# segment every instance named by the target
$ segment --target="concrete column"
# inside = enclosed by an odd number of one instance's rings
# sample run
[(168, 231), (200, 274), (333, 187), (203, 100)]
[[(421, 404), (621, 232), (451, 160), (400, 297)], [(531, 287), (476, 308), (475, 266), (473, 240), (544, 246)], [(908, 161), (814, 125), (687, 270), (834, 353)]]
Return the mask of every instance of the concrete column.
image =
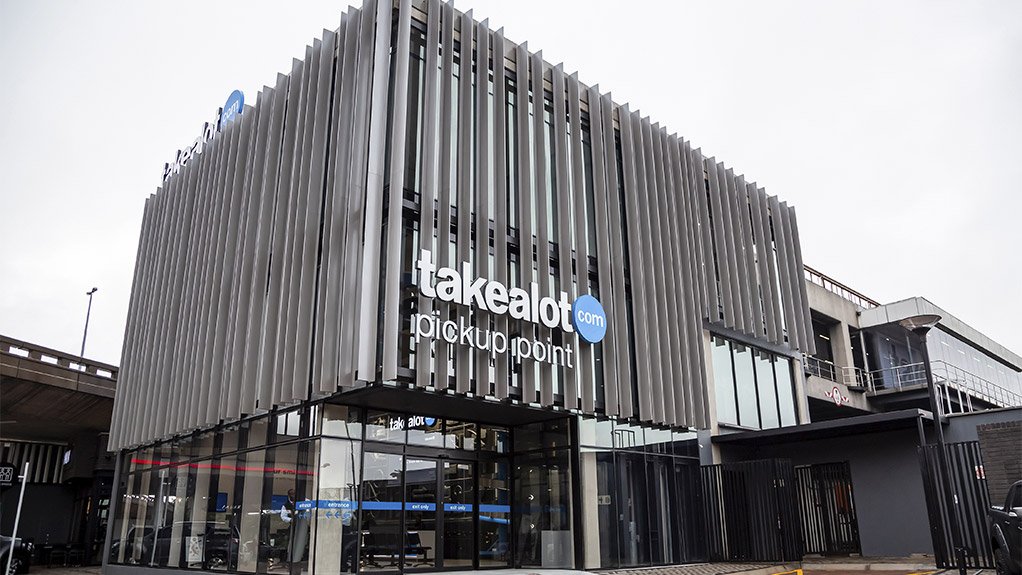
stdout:
[(847, 324), (842, 322), (830, 326), (829, 336), (833, 354), (834, 364), (840, 367), (854, 367), (854, 360), (852, 354), (850, 332)]
[(796, 394), (798, 415), (800, 424), (810, 423), (806, 377), (801, 359), (793, 359), (792, 364), (793, 376), (796, 386)]
[(596, 452), (581, 452), (580, 459), (581, 498), (583, 530), (584, 552), (584, 569), (598, 569), (601, 565), (600, 541), (598, 484), (597, 471)]
[[(702, 333), (703, 348), (704, 354), (703, 360), (706, 367), (707, 399), (707, 404), (709, 415), (709, 423), (708, 430), (710, 436), (715, 436), (720, 433), (717, 413), (715, 379), (713, 370), (712, 339), (711, 333), (704, 329)], [(700, 441), (700, 457), (702, 465), (721, 463), (720, 447), (708, 439), (706, 443), (709, 450), (709, 458), (703, 455), (704, 449)]]

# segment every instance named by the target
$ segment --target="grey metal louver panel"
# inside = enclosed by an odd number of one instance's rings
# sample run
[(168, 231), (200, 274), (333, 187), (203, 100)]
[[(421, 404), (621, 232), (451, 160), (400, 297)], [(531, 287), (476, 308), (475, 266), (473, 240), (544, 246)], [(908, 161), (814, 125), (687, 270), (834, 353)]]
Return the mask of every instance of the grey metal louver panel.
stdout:
[[(470, 265), (472, 245), (471, 241), (473, 186), (472, 172), (473, 152), (473, 88), (474, 84), (472, 71), (474, 26), (470, 10), (459, 18), (459, 39), (460, 45), (458, 75), (458, 128), (457, 145), (458, 153), (455, 158), (456, 170), (457, 225), (455, 259), (452, 263), (460, 271), (464, 265)], [(455, 364), (455, 390), (459, 393), (468, 393), (471, 389), (471, 351), (464, 346), (454, 347)], [(469, 312), (461, 305), (451, 311), (459, 323), (469, 321)]]
[[(508, 131), (515, 128), (508, 124), (505, 62), (506, 50), (503, 29), (498, 29), (493, 36), (492, 64), (494, 77), (493, 141), (495, 145), (494, 152), (494, 207), (494, 267), (496, 272), (495, 279), (506, 286), (510, 284), (508, 237), (510, 205), (508, 183), (509, 169), (508, 156), (514, 152), (508, 148)], [(499, 354), (495, 359), (494, 395), (496, 399), (503, 400), (509, 397), (509, 380), (511, 372), (510, 360), (506, 354)], [(496, 321), (496, 330), (507, 334), (510, 324), (509, 318), (505, 315), (499, 315)]]
[[(490, 179), (490, 167), (491, 161), (490, 138), (491, 114), (489, 94), (489, 33), (488, 24), (485, 20), (475, 25), (475, 36), (473, 92), (475, 115), (473, 141), (474, 146), (473, 185), (472, 193), (474, 218), (473, 222), (474, 232), (472, 260), (476, 277), (491, 277), (490, 271), (489, 238), (490, 222), (489, 205), (492, 186)], [(472, 354), (472, 392), (479, 396), (489, 395), (490, 380), (489, 351), (479, 349)], [(475, 309), (472, 314), (473, 324), (489, 330), (493, 319), (489, 313), (481, 309)], [(463, 41), (462, 46), (463, 54), (470, 45)]]
[(387, 200), (386, 249), (385, 258), (380, 266), (385, 266), (384, 306), (382, 373), (382, 380), (391, 381), (397, 379), (398, 357), (398, 337), (402, 327), (400, 300), (402, 265), (403, 201), (405, 185), (405, 168), (402, 162), (393, 161), (393, 157), (403, 154), (408, 136), (407, 123), (408, 77), (411, 21), (411, 0), (400, 0), (398, 15), (397, 38), (392, 63), (395, 79), (391, 94), (392, 102), (390, 144), (392, 148)]
[[(452, 148), (456, 140), (456, 132), (453, 128), (455, 117), (454, 104), (455, 90), (454, 67), (454, 11), (449, 3), (442, 3), (441, 8), (441, 47), (439, 149), (439, 176), (437, 210), (437, 258), (440, 265), (456, 265), (451, 249), (452, 213), (452, 194), (454, 187), (452, 172), (453, 153)], [(435, 342), (435, 385), (438, 390), (447, 390), (450, 385), (450, 366), (452, 362), (452, 349), (442, 337)], [(436, 302), (440, 320), (446, 320), (450, 318), (451, 307), (447, 302)]]
[[(438, 169), (437, 159), (438, 147), (433, 145), (437, 140), (439, 128), (438, 123), (439, 108), (438, 89), (442, 78), (438, 69), (438, 50), (440, 42), (441, 3), (437, 0), (429, 0), (427, 12), (426, 52), (424, 66), (424, 91), (421, 170), (422, 176), (419, 206), (419, 247), (436, 253), (434, 236), (436, 232), (435, 228)], [(417, 342), (415, 349), (416, 363), (416, 374), (415, 385), (421, 388), (431, 385), (432, 370), (434, 366), (432, 344), (425, 342)], [(417, 298), (416, 310), (419, 314), (432, 315), (433, 311), (432, 300), (420, 294)], [(440, 237), (444, 238), (441, 230)]]
[[(616, 190), (616, 180), (610, 183), (608, 172), (612, 171), (607, 162), (616, 163), (613, 141), (613, 124), (605, 129), (604, 124), (605, 118), (601, 96), (596, 86), (587, 92), (591, 139), (595, 218), (595, 227), (592, 231), (596, 237), (597, 250), (596, 259), (601, 298), (609, 321), (618, 326), (619, 310), (624, 307), (623, 287), (616, 282), (611, 271), (624, 266), (619, 257), (615, 257), (610, 222), (611, 210), (616, 208), (617, 202), (612, 200), (608, 190)], [(608, 330), (603, 351), (603, 380), (604, 412), (609, 415), (618, 415), (618, 387), (622, 377), (619, 372), (618, 351), (623, 341), (619, 328)], [(610, 145), (608, 158), (604, 131), (609, 132)], [(595, 405), (590, 406), (584, 402), (582, 410), (595, 411)]]

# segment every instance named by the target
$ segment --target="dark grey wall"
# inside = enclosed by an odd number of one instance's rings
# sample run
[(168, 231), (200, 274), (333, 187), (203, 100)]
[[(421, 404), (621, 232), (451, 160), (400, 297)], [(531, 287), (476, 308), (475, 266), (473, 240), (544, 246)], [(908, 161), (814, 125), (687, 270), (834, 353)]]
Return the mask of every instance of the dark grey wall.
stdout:
[[(25, 497), (20, 519), (18, 534), (20, 538), (33, 538), (37, 546), (44, 543), (67, 543), (74, 504), (74, 493), (72, 489), (63, 485), (41, 484), (28, 484), (25, 489)], [(14, 486), (4, 491), (0, 500), (0, 532), (7, 535), (12, 533), (19, 495), (19, 486)]]
[(726, 449), (722, 454), (726, 459), (773, 458), (790, 458), (796, 466), (849, 460), (852, 476), (854, 498), (858, 519), (862, 552), (866, 556), (905, 556), (915, 553), (933, 553), (922, 481), (917, 455), (918, 435), (914, 428), (909, 430), (851, 435), (846, 437), (789, 443), (744, 450)]
[(1001, 423), (1022, 421), (1022, 407), (1015, 407), (978, 412), (952, 416), (948, 417), (948, 424), (945, 428), (945, 439), (949, 442), (955, 442), (974, 441), (978, 440), (977, 426), (995, 423)]

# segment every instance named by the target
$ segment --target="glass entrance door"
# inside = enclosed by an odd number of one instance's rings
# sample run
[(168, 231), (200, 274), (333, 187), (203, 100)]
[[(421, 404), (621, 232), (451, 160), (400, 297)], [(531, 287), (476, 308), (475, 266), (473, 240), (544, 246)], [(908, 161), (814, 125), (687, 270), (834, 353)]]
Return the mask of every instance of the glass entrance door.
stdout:
[(446, 568), (455, 567), (472, 567), (476, 556), (475, 517), (475, 462), (442, 461), (443, 547), (442, 566)]
[(437, 563), (438, 536), (438, 491), (437, 487), (438, 473), (438, 460), (407, 457), (406, 461), (404, 511), (405, 538), (404, 565), (405, 569), (440, 567)]
[(485, 567), (508, 566), (510, 562), (510, 467), (508, 459), (466, 460), (447, 457), (447, 453), (385, 453), (365, 451), (361, 489), (361, 530), (360, 565), (363, 572), (463, 570)]

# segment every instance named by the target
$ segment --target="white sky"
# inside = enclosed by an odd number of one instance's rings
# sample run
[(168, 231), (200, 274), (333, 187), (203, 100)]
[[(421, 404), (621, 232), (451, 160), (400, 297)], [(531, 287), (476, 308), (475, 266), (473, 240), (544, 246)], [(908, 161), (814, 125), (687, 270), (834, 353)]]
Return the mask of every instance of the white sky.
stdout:
[[(544, 56), (642, 111), (797, 207), (805, 262), (884, 303), (920, 294), (1017, 352), (1022, 352), (1022, 185), (1022, 2), (812, 1), (637, 2), (522, 0), (507, 2), (463, 0), (455, 5), (504, 28), (509, 39), (544, 51)], [(108, 2), (0, 0), (0, 333), (77, 354), (89, 288), (97, 286), (86, 356), (118, 363), (144, 199), (157, 188), (164, 162), (193, 140), (233, 89), (240, 88), (251, 101), (324, 28), (335, 29), (346, 2)]]

